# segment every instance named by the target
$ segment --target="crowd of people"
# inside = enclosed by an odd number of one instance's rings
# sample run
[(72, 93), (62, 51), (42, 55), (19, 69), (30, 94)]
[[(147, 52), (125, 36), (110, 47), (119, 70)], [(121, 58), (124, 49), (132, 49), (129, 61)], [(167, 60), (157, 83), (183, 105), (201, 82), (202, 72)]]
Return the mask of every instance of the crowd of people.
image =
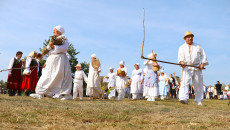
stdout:
[[(97, 98), (101, 99), (104, 97), (105, 91), (102, 87), (99, 74), (101, 70), (99, 58), (94, 54), (91, 55), (91, 61), (89, 67), (89, 73), (87, 78), (86, 74), (81, 69), (81, 64), (77, 64), (74, 79), (72, 79), (69, 59), (67, 56), (67, 52), (69, 45), (68, 40), (63, 35), (65, 29), (59, 25), (53, 28), (53, 32), (56, 39), (60, 38), (62, 40), (61, 44), (55, 44), (55, 41), (50, 41), (46, 48), (48, 57), (43, 68), (42, 69), (40, 61), (42, 55), (34, 51), (33, 51), (28, 55), (25, 64), (20, 60), (23, 53), (19, 51), (16, 53), (16, 57), (12, 59), (8, 68), (9, 70), (9, 74), (7, 83), (7, 87), (9, 90), (9, 95), (14, 96), (17, 92), (17, 95), (21, 95), (21, 91), (25, 91), (25, 95), (38, 99), (42, 99), (43, 97), (58, 98), (62, 100), (67, 100), (76, 99), (79, 94), (80, 100), (83, 100), (83, 79), (87, 84), (86, 94), (90, 100)], [(188, 104), (189, 94), (190, 89), (189, 85), (191, 79), (193, 81), (195, 96), (195, 101), (197, 105), (202, 105), (203, 95), (204, 97), (203, 86), (203, 79), (202, 70), (208, 63), (206, 55), (202, 47), (199, 45), (193, 42), (194, 33), (187, 31), (184, 36), (185, 43), (179, 48), (178, 57), (178, 62), (182, 68), (182, 75), (180, 80), (175, 77), (175, 73), (168, 75), (164, 72), (164, 68), (160, 66), (156, 60), (158, 54), (153, 52), (148, 55), (148, 60), (144, 61), (144, 69), (141, 69), (141, 64), (137, 63), (134, 66), (131, 76), (128, 76), (128, 70), (125, 66), (125, 61), (120, 61), (119, 68), (115, 71), (113, 67), (110, 66), (108, 75), (104, 77), (104, 81), (108, 83), (108, 98), (111, 99), (123, 100), (127, 96), (133, 100), (144, 99), (148, 101), (154, 101), (158, 97), (162, 100), (173, 98), (178, 98), (182, 104)], [(73, 95), (72, 92), (72, 82), (74, 83), (73, 90)], [(26, 68), (23, 70), (23, 66)]]

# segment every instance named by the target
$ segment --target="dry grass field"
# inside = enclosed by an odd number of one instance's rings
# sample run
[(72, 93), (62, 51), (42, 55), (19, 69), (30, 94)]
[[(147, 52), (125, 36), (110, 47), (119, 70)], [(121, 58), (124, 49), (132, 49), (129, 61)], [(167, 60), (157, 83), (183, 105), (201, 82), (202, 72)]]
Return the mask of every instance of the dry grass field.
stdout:
[(43, 98), (42, 100), (33, 99), (29, 97), (21, 96), (10, 97), (7, 95), (0, 95), (0, 129), (230, 129), (230, 106), (227, 105), (229, 101), (217, 100), (206, 100), (203, 102), (203, 106), (199, 106), (195, 105), (194, 101), (191, 99), (188, 105), (181, 104), (176, 100), (168, 100), (162, 101), (158, 100), (154, 102), (148, 102), (144, 100), (134, 101), (127, 99), (123, 101), (94, 100), (89, 102), (87, 97), (84, 101), (73, 100), (65, 101), (61, 101), (58, 99)]

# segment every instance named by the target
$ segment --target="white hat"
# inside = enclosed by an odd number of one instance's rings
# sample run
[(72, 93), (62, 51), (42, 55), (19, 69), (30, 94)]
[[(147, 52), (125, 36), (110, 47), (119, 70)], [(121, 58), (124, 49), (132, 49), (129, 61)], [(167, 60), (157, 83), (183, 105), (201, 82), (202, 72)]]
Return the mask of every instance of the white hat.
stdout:
[(78, 64), (74, 67), (81, 67), (81, 64)]
[(164, 73), (164, 69), (161, 69), (160, 72)]
[(62, 35), (65, 31), (65, 29), (61, 26), (59, 25), (53, 28), (57, 29)]
[(93, 54), (90, 56), (96, 58), (96, 54)]
[(124, 67), (125, 63), (124, 61), (120, 61), (119, 65), (123, 65)]
[(109, 70), (114, 70), (114, 68), (112, 67), (110, 67)]
[(139, 63), (137, 63), (133, 65), (137, 65), (140, 66), (140, 64)]

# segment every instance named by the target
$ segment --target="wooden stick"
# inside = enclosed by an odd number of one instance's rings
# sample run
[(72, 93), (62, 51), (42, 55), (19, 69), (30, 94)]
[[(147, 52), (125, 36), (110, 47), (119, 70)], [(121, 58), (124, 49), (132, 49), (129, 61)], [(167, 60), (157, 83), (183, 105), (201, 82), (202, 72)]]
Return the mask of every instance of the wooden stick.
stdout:
[(145, 37), (145, 33), (144, 22), (144, 7), (143, 9), (143, 40), (142, 44), (141, 57), (143, 57), (143, 49)]
[[(149, 58), (142, 57), (140, 58), (145, 59), (159, 62), (169, 64), (178, 65), (182, 65), (182, 64), (170, 62), (158, 60), (154, 60)], [(186, 66), (198, 68), (200, 67), (193, 65), (184, 65)], [(204, 67), (204, 69), (205, 69), (205, 68)]]
[[(181, 65), (183, 64), (169, 62), (165, 61), (158, 60), (148, 59), (150, 58), (145, 58), (143, 55), (143, 50), (145, 38), (145, 33), (144, 20), (144, 14), (145, 16), (144, 7), (143, 10), (143, 40), (142, 44), (141, 57), (142, 59), (146, 59), (159, 62), (169, 64), (177, 65)], [(200, 67), (193, 65), (184, 65), (186, 66), (198, 68)], [(153, 54), (153, 49), (152, 52)]]

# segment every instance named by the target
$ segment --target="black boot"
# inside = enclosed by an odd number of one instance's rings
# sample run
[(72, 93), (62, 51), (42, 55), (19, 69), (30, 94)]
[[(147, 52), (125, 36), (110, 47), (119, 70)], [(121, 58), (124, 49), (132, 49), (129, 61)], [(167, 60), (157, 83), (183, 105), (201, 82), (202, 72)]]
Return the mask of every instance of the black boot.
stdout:
[(12, 90), (9, 90), (8, 92), (9, 96), (12, 96)]
[(30, 91), (25, 91), (25, 96), (29, 96), (28, 92)]
[(16, 92), (14, 89), (12, 92), (12, 96), (15, 96)]
[(28, 91), (28, 96), (30, 96), (31, 92), (32, 91)]
[(18, 90), (17, 96), (21, 96), (21, 92), (22, 91)]

